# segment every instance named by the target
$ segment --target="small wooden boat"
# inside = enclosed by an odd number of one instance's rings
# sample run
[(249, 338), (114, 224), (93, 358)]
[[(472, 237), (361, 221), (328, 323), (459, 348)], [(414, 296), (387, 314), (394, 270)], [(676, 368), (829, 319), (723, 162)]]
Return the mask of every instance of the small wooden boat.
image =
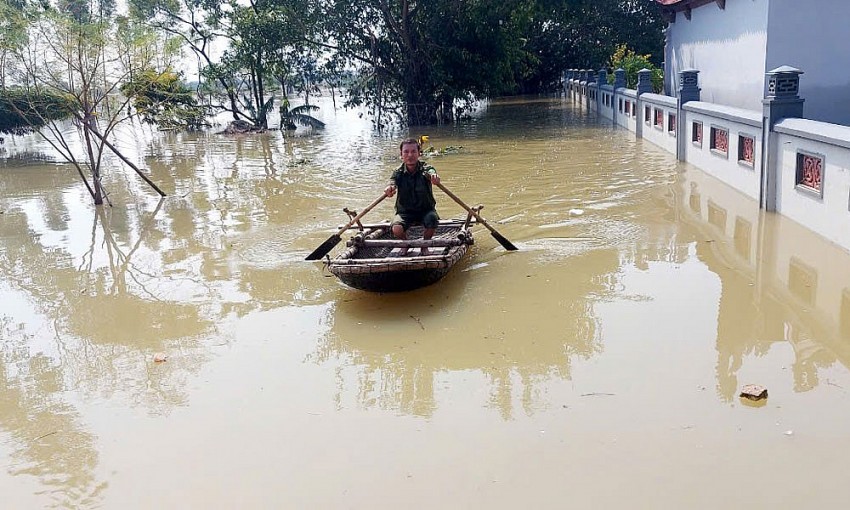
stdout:
[[(441, 220), (432, 239), (422, 240), (423, 227), (417, 225), (408, 229), (408, 240), (395, 239), (392, 235), (390, 222), (364, 226), (359, 220), (388, 196), (384, 192), (361, 212), (343, 209), (351, 220), (304, 258), (309, 261), (325, 259), (329, 271), (349, 286), (363, 290), (385, 292), (409, 290), (431, 284), (442, 278), (463, 257), (474, 242), (470, 228), (473, 224), (480, 224), (489, 230), (492, 236), (509, 252), (519, 249), (484, 220), (479, 214), (484, 205), (470, 207), (439, 182), (433, 183), (468, 212), (465, 219)], [(341, 234), (356, 224), (359, 232), (347, 242), (348, 249), (334, 259), (330, 259), (328, 254), (342, 240)], [(428, 249), (424, 255), (422, 249)]]
[[(327, 260), (326, 264), (330, 272), (347, 285), (362, 290), (378, 292), (393, 292), (410, 290), (432, 284), (446, 275), (458, 261), (462, 259), (474, 241), (470, 227), (477, 222), (470, 217), (466, 219), (441, 220), (431, 240), (422, 239), (423, 226), (413, 226), (408, 229), (408, 240), (402, 240), (393, 238), (390, 224), (359, 225), (360, 231), (346, 242), (348, 248), (335, 258)], [(428, 252), (422, 255), (423, 247)]]

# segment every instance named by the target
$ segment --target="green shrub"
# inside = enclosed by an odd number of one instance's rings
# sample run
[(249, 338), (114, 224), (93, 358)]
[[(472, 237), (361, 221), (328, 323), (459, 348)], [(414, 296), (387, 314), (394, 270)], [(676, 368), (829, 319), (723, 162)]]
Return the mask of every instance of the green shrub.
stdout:
[(35, 131), (43, 127), (50, 121), (67, 119), (72, 116), (74, 109), (74, 99), (68, 96), (51, 92), (35, 92), (18, 87), (0, 89), (0, 133), (19, 135)]
[[(610, 64), (613, 69), (623, 68), (626, 72), (627, 84), (627, 88), (636, 88), (638, 79), (638, 72), (643, 69), (647, 69), (651, 71), (651, 79), (654, 92), (659, 93), (663, 90), (663, 75), (662, 70), (655, 67), (650, 61), (651, 55), (641, 55), (637, 54), (623, 43), (617, 47), (610, 60)], [(609, 83), (613, 83), (613, 74), (609, 79)]]

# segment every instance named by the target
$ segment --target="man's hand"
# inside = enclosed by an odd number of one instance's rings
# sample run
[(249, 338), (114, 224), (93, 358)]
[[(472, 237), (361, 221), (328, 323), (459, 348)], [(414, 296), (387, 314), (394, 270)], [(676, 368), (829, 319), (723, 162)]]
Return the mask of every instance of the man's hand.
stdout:
[(431, 174), (430, 175), (430, 179), (432, 184), (439, 184), (440, 182), (440, 178), (438, 174), (434, 173), (433, 173)]
[(385, 189), (384, 192), (387, 197), (391, 197), (395, 194), (396, 188), (396, 186), (391, 184), (392, 185), (388, 185)]

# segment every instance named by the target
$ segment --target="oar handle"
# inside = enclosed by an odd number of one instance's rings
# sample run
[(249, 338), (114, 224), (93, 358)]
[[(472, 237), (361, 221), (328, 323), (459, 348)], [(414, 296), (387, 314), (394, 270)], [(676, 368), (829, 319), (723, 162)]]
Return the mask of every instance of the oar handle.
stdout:
[(478, 222), (486, 227), (490, 231), (492, 236), (507, 250), (512, 251), (519, 250), (516, 246), (498, 232), (492, 227), (480, 216), (475, 208), (471, 208), (444, 186), (440, 183), (435, 183), (439, 188), (467, 211), (469, 215), (474, 216)]
[(492, 232), (496, 233), (495, 229), (488, 224), (484, 219), (477, 214), (478, 213), (466, 204), (458, 197), (449, 190), (441, 183), (434, 184), (439, 187), (443, 192), (451, 198), (462, 207), (470, 214), (475, 217), (478, 222), (479, 222)]
[(370, 211), (388, 196), (384, 193), (358, 214), (351, 219), (349, 223), (340, 228), (337, 235), (341, 234), (359, 221), (364, 215)]

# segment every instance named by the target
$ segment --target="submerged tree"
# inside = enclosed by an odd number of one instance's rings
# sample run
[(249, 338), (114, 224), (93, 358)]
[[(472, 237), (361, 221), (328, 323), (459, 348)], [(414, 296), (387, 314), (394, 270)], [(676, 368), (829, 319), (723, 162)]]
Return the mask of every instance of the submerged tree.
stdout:
[(349, 92), (351, 104), (366, 104), (372, 106), (379, 118), (385, 110), (396, 114), (411, 124), (426, 124), (454, 118), (454, 100), (496, 95), (511, 92), (526, 59), (524, 29), (528, 21), (528, 7), (533, 0), (507, 0), (499, 2), (457, 2), (453, 0), (436, 0), (429, 2), (378, 0), (323, 0), (321, 18), (326, 38), (317, 43), (330, 50), (342, 61), (357, 64), (359, 73)]
[[(268, 126), (268, 114), (275, 105), (271, 93), (277, 84), (285, 99), (291, 91), (304, 94), (307, 105), (316, 83), (350, 71), (347, 106), (370, 106), (379, 127), (391, 116), (413, 125), (452, 120), (459, 109), (477, 99), (519, 92), (539, 92), (554, 89), (564, 68), (603, 66), (619, 43), (627, 43), (640, 54), (660, 55), (663, 23), (657, 5), (650, 0), (482, 0), (468, 3), (455, 0), (131, 0), (134, 14), (160, 30), (181, 38), (196, 54), (210, 94), (223, 96), (218, 106), (232, 114), (234, 120), (242, 119), (264, 128)], [(220, 55), (211, 48), (226, 46)]]
[[(306, 34), (315, 29), (316, 24), (309, 19), (311, 11), (308, 0), (250, 0), (245, 2), (237, 0), (131, 0), (134, 16), (145, 20), (150, 26), (181, 38), (196, 56), (205, 85), (201, 92), (224, 100), (215, 102), (214, 107), (231, 114), (233, 120), (244, 120), (261, 129), (269, 128), (268, 117), (274, 106), (273, 88), (279, 83), (284, 94), (286, 90), (284, 85), (299, 69), (299, 62), (305, 62), (305, 56), (310, 54), (310, 45)], [(225, 49), (220, 52), (213, 51), (216, 47)]]
[[(20, 86), (15, 89), (13, 101), (5, 100), (5, 108), (15, 112), (18, 132), (30, 130), (38, 133), (68, 162), (74, 166), (97, 206), (110, 201), (102, 182), (105, 153), (111, 153), (131, 167), (163, 197), (163, 192), (156, 186), (108, 140), (124, 117), (129, 98), (117, 95), (117, 88), (126, 75), (115, 66), (117, 58), (111, 41), (115, 38), (113, 21), (114, 5), (110, 1), (89, 3), (63, 0), (57, 9), (45, 7), (28, 27), (28, 44), (18, 49), (14, 54)], [(66, 125), (58, 121), (70, 117), (76, 129), (69, 133)]]
[(74, 103), (72, 98), (49, 91), (36, 92), (20, 87), (12, 87), (0, 90), (0, 133), (16, 135), (22, 135), (40, 130), (52, 122), (66, 120), (73, 116)]
[(319, 111), (318, 107), (314, 105), (306, 104), (294, 107), (290, 107), (288, 99), (284, 97), (279, 108), (280, 118), (280, 128), (284, 130), (295, 130), (299, 126), (307, 126), (316, 129), (324, 128), (325, 124), (311, 115), (310, 112)]
[(161, 129), (168, 130), (197, 130), (210, 125), (206, 121), (208, 109), (198, 104), (194, 92), (182, 83), (178, 74), (169, 69), (163, 72), (158, 72), (152, 69), (147, 69), (140, 72), (121, 85), (120, 90), (126, 96), (132, 98), (132, 103), (143, 122), (157, 126)]

